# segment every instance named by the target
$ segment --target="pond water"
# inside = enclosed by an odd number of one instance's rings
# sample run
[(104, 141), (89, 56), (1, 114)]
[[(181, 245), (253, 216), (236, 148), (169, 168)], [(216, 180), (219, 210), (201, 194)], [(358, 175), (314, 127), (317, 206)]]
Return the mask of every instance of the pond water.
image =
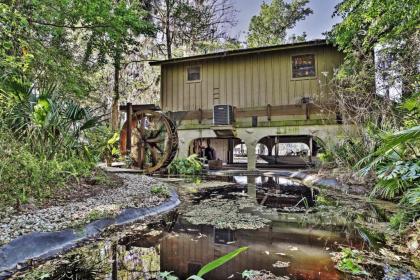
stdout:
[(339, 250), (341, 245), (362, 248), (364, 243), (355, 233), (355, 229), (336, 218), (327, 218), (315, 208), (317, 192), (297, 182), (282, 177), (270, 176), (236, 176), (220, 178), (203, 178), (202, 184), (209, 180), (224, 181), (220, 185), (201, 189), (190, 196), (188, 202), (184, 201), (179, 211), (167, 215), (163, 222), (146, 227), (133, 226), (130, 232), (116, 241), (111, 237), (72, 251), (66, 256), (64, 263), (56, 260), (54, 272), (48, 272), (46, 279), (56, 279), (57, 274), (78, 275), (79, 279), (156, 279), (160, 272), (167, 271), (183, 279), (198, 272), (201, 267), (215, 259), (243, 246), (250, 248), (232, 260), (204, 276), (205, 279), (243, 279), (241, 273), (246, 270), (268, 270), (282, 279), (346, 279), (346, 275), (339, 272), (334, 266), (330, 252)]

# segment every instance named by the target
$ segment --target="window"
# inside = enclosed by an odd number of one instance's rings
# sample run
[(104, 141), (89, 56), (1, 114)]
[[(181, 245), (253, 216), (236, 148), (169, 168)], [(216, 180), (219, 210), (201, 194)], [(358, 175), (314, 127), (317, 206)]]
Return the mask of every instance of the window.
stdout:
[(308, 54), (306, 55), (292, 56), (292, 78), (301, 78), (314, 77), (316, 76), (315, 63), (315, 55), (313, 54)]
[(200, 66), (192, 66), (187, 68), (187, 81), (199, 81), (201, 80), (200, 71)]

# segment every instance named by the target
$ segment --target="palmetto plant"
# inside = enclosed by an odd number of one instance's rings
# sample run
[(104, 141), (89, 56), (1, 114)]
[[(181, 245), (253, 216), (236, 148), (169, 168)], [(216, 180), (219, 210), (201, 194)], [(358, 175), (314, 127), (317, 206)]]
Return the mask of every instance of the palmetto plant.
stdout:
[(377, 150), (361, 160), (356, 166), (361, 167), (360, 173), (365, 176), (371, 171), (375, 171), (379, 180), (373, 191), (372, 195), (377, 195), (386, 198), (391, 199), (401, 194), (407, 189), (419, 186), (420, 170), (419, 156), (420, 138), (420, 126), (414, 126), (414, 127), (395, 132), (384, 137), (381, 144)]
[[(99, 157), (99, 151), (97, 143), (107, 141), (108, 137), (101, 139), (102, 134), (92, 129), (100, 123), (102, 116), (95, 115), (93, 110), (82, 106), (78, 103), (70, 99), (62, 97), (54, 86), (44, 87), (42, 91), (36, 89), (23, 81), (15, 80), (14, 82), (0, 88), (0, 161), (4, 164), (0, 165), (0, 208), (5, 205), (25, 203), (32, 197), (40, 200), (51, 195), (55, 188), (65, 185), (71, 177), (78, 180), (80, 177), (92, 175), (92, 171)], [(97, 139), (92, 140), (92, 133)]]
[(99, 116), (95, 115), (92, 109), (80, 106), (80, 104), (68, 99), (61, 98), (53, 86), (48, 88), (42, 92), (40, 92), (24, 83), (16, 83), (12, 90), (4, 91), (0, 92), (0, 104), (5, 110), (1, 113), (4, 125), (10, 129), (19, 140), (25, 138), (25, 142), (30, 144), (31, 151), (46, 158), (52, 158), (58, 154), (80, 152), (84, 138), (83, 132), (97, 125), (101, 120), (103, 116)]

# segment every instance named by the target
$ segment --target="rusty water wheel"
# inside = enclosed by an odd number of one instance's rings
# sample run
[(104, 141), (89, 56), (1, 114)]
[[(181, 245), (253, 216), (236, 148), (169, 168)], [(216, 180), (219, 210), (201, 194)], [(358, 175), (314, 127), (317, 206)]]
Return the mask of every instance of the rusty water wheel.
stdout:
[[(174, 123), (160, 111), (144, 110), (135, 113), (132, 117), (131, 130), (132, 128), (131, 147), (130, 156), (133, 161), (133, 165), (141, 169), (150, 174), (160, 169), (167, 167), (175, 157), (178, 147), (178, 137)], [(126, 122), (123, 127), (120, 138), (120, 150), (122, 155), (127, 155), (127, 150), (126, 146), (127, 138), (127, 127), (128, 123)]]

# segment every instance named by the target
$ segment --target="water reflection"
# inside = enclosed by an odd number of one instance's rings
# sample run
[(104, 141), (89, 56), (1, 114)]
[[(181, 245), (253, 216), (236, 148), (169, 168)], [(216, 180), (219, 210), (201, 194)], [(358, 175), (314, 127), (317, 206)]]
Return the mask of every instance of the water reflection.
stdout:
[(304, 212), (306, 209), (315, 205), (315, 199), (317, 191), (306, 186), (298, 182), (279, 176), (234, 176), (233, 180), (237, 185), (229, 188), (212, 190), (206, 195), (205, 195), (199, 199), (207, 197), (220, 197), (234, 199), (233, 192), (246, 194), (250, 198), (255, 200), (258, 205), (276, 209), (280, 212)]
[[(341, 245), (348, 245), (358, 248), (363, 245), (360, 241), (349, 237), (342, 227), (329, 223), (319, 223), (309, 220), (304, 224), (296, 217), (306, 217), (303, 212), (315, 204), (316, 192), (297, 182), (280, 177), (254, 176), (236, 176), (230, 179), (237, 183), (227, 188), (212, 189), (198, 195), (195, 206), (199, 206), (203, 199), (245, 199), (247, 207), (240, 210), (270, 219), (269, 225), (257, 230), (235, 230), (216, 228), (210, 225), (195, 225), (188, 223), (182, 214), (171, 216), (166, 225), (169, 232), (151, 229), (143, 230), (133, 229), (117, 241), (107, 242), (97, 246), (99, 253), (91, 247), (77, 254), (89, 256), (90, 261), (94, 259), (101, 269), (101, 276), (97, 279), (155, 279), (160, 271), (171, 271), (181, 279), (185, 279), (196, 272), (204, 265), (242, 246), (248, 246), (249, 250), (241, 254), (230, 262), (207, 274), (204, 278), (209, 280), (230, 279), (241, 279), (241, 273), (246, 270), (268, 270), (278, 276), (287, 276), (291, 279), (343, 279), (343, 275), (336, 270), (329, 254)], [(269, 214), (260, 209), (269, 209)]]
[[(322, 230), (313, 230), (299, 227), (299, 224), (277, 222), (268, 227), (258, 230), (239, 230), (233, 231), (216, 229), (211, 226), (196, 226), (189, 224), (181, 218), (173, 232), (165, 236), (160, 243), (161, 253), (161, 271), (172, 271), (183, 279), (198, 271), (201, 266), (242, 246), (247, 246), (251, 248), (233, 260), (207, 275), (206, 279), (241, 279), (241, 272), (248, 269), (259, 270), (269, 270), (278, 276), (288, 276), (292, 279), (341, 279), (340, 273), (335, 269), (330, 257), (329, 252), (340, 244), (349, 243), (345, 235), (340, 233)], [(288, 264), (287, 268), (272, 266), (280, 261), (282, 265)]]
[[(299, 183), (282, 177), (258, 176), (236, 176), (232, 178), (237, 185), (228, 188), (209, 190), (197, 200), (221, 198), (238, 199), (246, 195), (247, 199), (253, 200), (255, 207), (241, 210), (252, 212), (259, 207), (272, 208), (283, 214), (269, 215), (271, 223), (264, 228), (257, 230), (239, 230), (217, 229), (209, 225), (196, 226), (189, 223), (181, 217), (175, 227), (173, 232), (165, 236), (160, 243), (161, 251), (161, 271), (174, 271), (181, 279), (185, 279), (199, 270), (201, 266), (242, 246), (249, 246), (250, 249), (233, 260), (207, 275), (206, 279), (241, 279), (241, 273), (245, 270), (268, 270), (279, 276), (287, 276), (291, 279), (342, 279), (343, 275), (336, 270), (329, 253), (341, 244), (361, 247), (361, 242), (349, 239), (343, 228), (333, 226), (313, 225), (304, 225), (298, 222), (295, 217), (289, 216), (288, 212), (302, 212), (315, 204), (316, 191)], [(261, 215), (267, 218), (267, 213), (255, 211)]]

